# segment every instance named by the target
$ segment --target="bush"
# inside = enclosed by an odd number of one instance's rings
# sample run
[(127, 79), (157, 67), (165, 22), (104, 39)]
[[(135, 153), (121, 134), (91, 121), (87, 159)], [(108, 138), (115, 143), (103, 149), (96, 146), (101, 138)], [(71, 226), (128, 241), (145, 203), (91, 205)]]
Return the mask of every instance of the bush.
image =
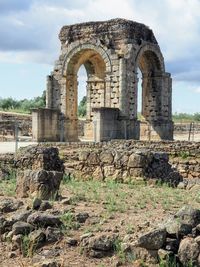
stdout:
[(28, 100), (29, 99), (17, 100), (16, 100), (10, 97), (8, 98), (0, 98), (0, 109), (6, 111), (14, 111), (19, 112), (30, 113), (32, 108), (40, 108), (45, 107), (46, 103), (46, 94), (44, 90), (42, 97), (36, 97), (32, 99)]

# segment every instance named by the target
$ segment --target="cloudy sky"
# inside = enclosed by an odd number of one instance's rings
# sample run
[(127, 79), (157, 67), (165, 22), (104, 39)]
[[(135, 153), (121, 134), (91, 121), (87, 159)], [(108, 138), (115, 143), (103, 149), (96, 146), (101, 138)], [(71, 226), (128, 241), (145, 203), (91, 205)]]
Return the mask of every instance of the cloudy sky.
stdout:
[[(165, 59), (166, 66), (166, 70), (172, 74), (173, 80), (173, 112), (200, 112), (200, 0), (87, 0), (0, 0), (0, 97), (7, 97), (11, 96), (17, 99), (29, 98), (41, 95), (46, 83), (46, 75), (50, 73), (53, 68), (53, 64), (59, 54), (60, 45), (57, 37), (60, 29), (64, 25), (87, 21), (103, 20), (120, 17), (137, 21), (145, 24), (152, 28), (160, 46)], [(84, 84), (84, 71), (81, 71), (79, 79), (81, 85)], [(80, 89), (83, 95), (84, 90), (83, 86)]]

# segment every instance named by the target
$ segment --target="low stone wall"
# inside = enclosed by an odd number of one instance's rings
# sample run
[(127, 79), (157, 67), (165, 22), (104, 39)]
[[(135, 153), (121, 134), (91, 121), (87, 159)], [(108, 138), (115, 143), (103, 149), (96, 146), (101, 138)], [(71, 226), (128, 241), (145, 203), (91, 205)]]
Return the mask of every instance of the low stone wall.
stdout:
[(0, 110), (0, 141), (7, 141), (12, 140), (14, 139), (15, 131), (15, 125), (17, 121), (18, 127), (19, 135), (24, 136), (31, 136), (32, 134), (32, 120), (31, 115), (26, 114), (22, 114), (6, 112), (1, 112)]
[[(126, 140), (114, 140), (109, 142), (95, 143), (86, 142), (68, 143), (52, 143), (41, 145), (41, 149), (48, 149), (49, 146), (56, 146), (59, 150), (60, 157), (64, 160), (65, 168), (66, 172), (72, 174), (81, 179), (91, 178), (103, 180), (107, 178), (125, 181), (140, 176), (146, 179), (155, 178), (165, 179), (161, 176), (165, 174), (165, 169), (169, 173), (168, 165), (179, 172), (183, 179), (187, 179), (191, 183), (200, 183), (200, 142), (157, 142)], [(43, 159), (44, 155), (36, 154), (39, 153), (38, 146), (36, 150), (32, 148), (30, 153), (25, 156), (20, 156), (20, 163), (16, 162), (16, 166), (22, 169), (43, 169), (48, 170), (48, 163), (56, 171), (56, 163), (52, 163), (52, 160), (46, 155), (46, 160)], [(138, 166), (131, 167), (128, 162), (130, 157), (135, 157), (134, 153), (143, 155), (149, 165), (143, 165), (143, 170)], [(5, 165), (7, 158), (0, 157), (0, 165)], [(155, 157), (159, 156), (160, 163), (157, 165)], [(106, 157), (107, 162), (104, 161)]]
[(169, 157), (169, 163), (181, 174), (183, 178), (188, 179), (193, 183), (199, 182), (200, 176), (200, 142), (191, 142), (183, 141), (169, 142), (167, 141), (159, 142), (139, 141), (129, 140), (114, 140), (109, 142), (95, 143), (70, 143), (56, 144), (68, 168), (73, 163), (75, 158), (78, 159), (78, 152), (83, 151), (90, 151), (88, 152), (106, 150), (114, 151), (124, 151), (130, 152), (134, 150), (148, 149), (149, 151), (160, 152), (165, 152)]
[(74, 177), (78, 179), (95, 179), (102, 180), (109, 179), (116, 180), (124, 182), (128, 182), (137, 178), (146, 180), (150, 179), (154, 179), (176, 185), (181, 181), (181, 177), (171, 166), (168, 161), (168, 156), (166, 153), (158, 152), (153, 152), (149, 150), (128, 150), (124, 149), (118, 150), (112, 149), (107, 149), (103, 148), (98, 150), (89, 151), (85, 150), (79, 151), (69, 154), (67, 154), (67, 158), (65, 160), (65, 171)]

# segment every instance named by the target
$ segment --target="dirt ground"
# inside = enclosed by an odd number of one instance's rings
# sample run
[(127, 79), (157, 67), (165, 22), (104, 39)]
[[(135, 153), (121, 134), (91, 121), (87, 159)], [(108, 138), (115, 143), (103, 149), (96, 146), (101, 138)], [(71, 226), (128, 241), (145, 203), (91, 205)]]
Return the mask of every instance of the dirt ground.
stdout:
[[(132, 242), (137, 240), (138, 236), (158, 226), (181, 207), (187, 204), (200, 208), (200, 191), (193, 188), (189, 191), (167, 187), (166, 185), (147, 185), (142, 182), (134, 182), (127, 184), (121, 184), (110, 181), (106, 182), (92, 181), (72, 181), (65, 180), (61, 187), (62, 200), (67, 199), (67, 204), (62, 204), (62, 201), (51, 200), (52, 208), (47, 212), (60, 214), (62, 219), (70, 216), (82, 212), (87, 212), (89, 216), (85, 223), (81, 223), (77, 230), (76, 223), (72, 220), (63, 220), (67, 227), (63, 239), (59, 242), (50, 245), (46, 245), (35, 251), (32, 257), (23, 257), (18, 250), (16, 257), (10, 258), (11, 243), (7, 242), (0, 242), (0, 267), (30, 267), (37, 263), (43, 262), (46, 259), (53, 259), (57, 262), (61, 263), (61, 267), (71, 267), (75, 266), (80, 267), (89, 266), (87, 267), (128, 266), (134, 266), (134, 259), (130, 257), (127, 259), (120, 249), (116, 250), (111, 256), (99, 259), (95, 259), (87, 256), (82, 249), (80, 240), (82, 235), (87, 234), (95, 236), (102, 233), (109, 234), (117, 234), (120, 241), (124, 243), (126, 239)], [(1, 200), (6, 197), (15, 198), (15, 181), (0, 181), (0, 196)], [(19, 209), (23, 210), (32, 206), (33, 199), (22, 199), (25, 205)], [(70, 237), (78, 241), (77, 246), (69, 246), (67, 241)], [(11, 217), (13, 213), (9, 213), (5, 216)]]

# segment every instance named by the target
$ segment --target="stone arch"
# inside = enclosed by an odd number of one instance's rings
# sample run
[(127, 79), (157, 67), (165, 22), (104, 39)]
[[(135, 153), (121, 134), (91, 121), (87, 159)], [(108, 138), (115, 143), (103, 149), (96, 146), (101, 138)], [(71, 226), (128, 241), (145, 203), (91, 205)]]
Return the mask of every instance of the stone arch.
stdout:
[(135, 58), (135, 62), (136, 70), (140, 63), (141, 62), (139, 62), (142, 57), (145, 56), (147, 61), (151, 64), (151, 62), (156, 70), (157, 68), (157, 71), (165, 72), (165, 68), (164, 59), (161, 52), (159, 47), (154, 45), (146, 44), (142, 46), (137, 53)]
[(62, 68), (62, 75), (65, 76), (65, 72), (70, 61), (73, 57), (81, 52), (81, 51), (86, 50), (92, 50), (94, 51), (101, 56), (105, 63), (106, 68), (105, 72), (107, 73), (111, 73), (112, 71), (112, 67), (111, 60), (109, 55), (109, 51), (101, 46), (101, 45), (89, 43), (80, 44), (79, 42), (75, 42), (70, 45), (69, 44), (67, 48), (65, 51), (65, 55)]
[[(46, 113), (45, 118), (50, 126), (51, 138), (55, 141), (60, 134), (60, 140), (77, 140), (77, 98), (76, 94), (77, 90), (77, 72), (82, 63), (86, 67), (88, 79), (87, 82), (87, 94), (88, 98), (87, 113), (87, 119), (91, 128), (94, 121), (93, 133), (97, 133), (93, 139), (97, 141), (108, 140), (115, 138), (133, 138), (138, 139), (140, 122), (137, 119), (137, 67), (141, 67), (143, 79), (143, 112), (146, 120), (152, 129), (152, 136), (159, 139), (173, 139), (173, 127), (171, 110), (172, 84), (171, 75), (165, 72), (164, 59), (162, 55), (157, 41), (151, 29), (143, 24), (123, 19), (113, 19), (108, 21), (88, 22), (77, 24), (63, 26), (59, 34), (59, 38), (61, 42), (61, 53), (55, 65), (54, 70), (48, 77), (47, 90), (47, 107), (52, 115), (51, 117)], [(38, 110), (38, 120), (43, 125), (42, 119), (44, 114)], [(48, 129), (39, 140), (50, 138)], [(55, 108), (57, 112), (55, 116)]]
[(66, 117), (71, 121), (74, 129), (72, 132), (76, 135), (77, 129), (78, 118), (77, 114), (78, 104), (77, 97), (78, 90), (77, 73), (81, 65), (84, 65), (87, 73), (87, 85), (86, 89), (87, 93), (87, 104), (85, 128), (85, 134), (87, 131), (87, 138), (92, 139), (93, 137), (93, 126), (94, 108), (101, 108), (106, 106), (106, 85), (108, 86), (106, 79), (111, 70), (111, 62), (109, 57), (107, 53), (100, 47), (90, 44), (79, 44), (79, 46), (74, 47), (73, 44), (72, 49), (68, 48), (66, 52), (62, 70), (62, 75), (66, 81), (65, 86), (65, 102), (64, 106), (66, 107), (64, 113)]
[(161, 103), (163, 86), (162, 85), (162, 76), (165, 71), (164, 60), (159, 48), (152, 45), (144, 45), (137, 54), (135, 62), (136, 72), (137, 74), (137, 68), (139, 68), (142, 74), (142, 115), (146, 121), (152, 121), (158, 120), (161, 116)]

